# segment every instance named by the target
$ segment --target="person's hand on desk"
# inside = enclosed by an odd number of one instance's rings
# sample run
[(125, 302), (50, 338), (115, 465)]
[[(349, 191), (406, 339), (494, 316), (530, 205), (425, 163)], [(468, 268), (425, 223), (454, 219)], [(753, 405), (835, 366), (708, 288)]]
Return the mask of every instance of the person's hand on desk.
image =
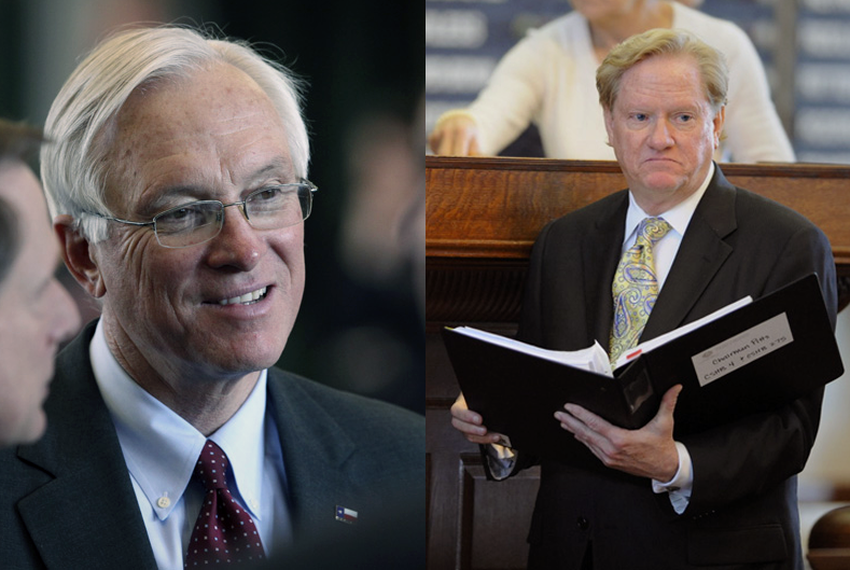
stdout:
[(654, 418), (642, 428), (637, 430), (629, 430), (617, 427), (582, 407), (569, 403), (564, 406), (566, 412), (561, 411), (555, 412), (555, 417), (561, 424), (562, 428), (574, 434), (575, 438), (583, 443), (605, 466), (638, 476), (646, 477), (660, 481), (668, 481), (676, 475), (679, 463), (677, 450), (673, 437), (673, 413), (682, 385), (677, 385), (667, 391), (663, 397), (658, 411)]
[(478, 137), (478, 130), (475, 122), (468, 114), (461, 112), (450, 112), (439, 119), (428, 141), (431, 149), (436, 155), (459, 156), (480, 156), (480, 151)]
[(469, 442), (480, 444), (489, 444), (498, 443), (504, 437), (499, 433), (489, 432), (483, 424), (483, 420), (479, 414), (468, 409), (465, 399), (462, 392), (451, 407), (452, 423), (453, 427), (461, 432)]

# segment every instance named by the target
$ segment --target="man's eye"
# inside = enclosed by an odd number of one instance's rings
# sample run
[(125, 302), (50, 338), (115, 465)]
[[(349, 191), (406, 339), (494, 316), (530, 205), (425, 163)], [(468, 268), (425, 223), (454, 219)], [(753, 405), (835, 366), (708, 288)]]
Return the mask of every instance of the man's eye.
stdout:
[(275, 186), (259, 190), (250, 197), (247, 204), (251, 215), (259, 215), (276, 214), (287, 207), (291, 201), (292, 192), (289, 187)]
[(194, 215), (194, 208), (181, 208), (171, 212), (162, 217), (170, 221), (178, 221)]
[(636, 113), (632, 115), (633, 119), (637, 121), (642, 122), (647, 120), (647, 115), (642, 113)]
[(197, 206), (189, 206), (176, 208), (160, 215), (157, 218), (158, 227), (176, 230), (191, 227), (205, 223), (207, 217), (203, 209)]
[(202, 219), (202, 213), (200, 208), (189, 206), (175, 209), (162, 216), (160, 219), (171, 223), (184, 223)]
[(689, 122), (693, 120), (693, 115), (689, 114), (681, 114), (679, 118), (681, 122)]
[(254, 195), (254, 199), (260, 201), (266, 201), (278, 199), (282, 193), (281, 188), (277, 187), (269, 187), (261, 190)]

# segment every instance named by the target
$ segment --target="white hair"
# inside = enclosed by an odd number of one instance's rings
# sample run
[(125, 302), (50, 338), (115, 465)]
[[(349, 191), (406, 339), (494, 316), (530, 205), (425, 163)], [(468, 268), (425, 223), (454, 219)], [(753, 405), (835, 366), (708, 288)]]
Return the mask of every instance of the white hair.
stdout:
[(195, 71), (217, 62), (233, 65), (251, 77), (267, 95), (282, 119), (296, 176), (306, 178), (309, 160), (309, 144), (307, 131), (301, 112), (301, 83), (282, 65), (261, 55), (244, 41), (212, 38), (203, 32), (184, 27), (166, 25), (158, 27), (123, 31), (104, 40), (81, 62), (66, 82), (51, 106), (45, 125), (45, 133), (52, 144), (42, 146), (41, 154), (41, 173), (51, 215), (70, 214), (87, 239), (96, 242), (106, 238), (106, 221), (90, 213), (110, 214), (105, 199), (106, 178), (109, 172), (109, 129), (126, 100), (138, 86), (161, 79), (186, 77)]

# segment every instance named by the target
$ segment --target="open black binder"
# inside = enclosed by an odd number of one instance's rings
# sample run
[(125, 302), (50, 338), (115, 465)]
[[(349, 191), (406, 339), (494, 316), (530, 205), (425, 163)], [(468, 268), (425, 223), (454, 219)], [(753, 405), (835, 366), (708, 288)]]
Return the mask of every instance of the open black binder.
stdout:
[(448, 328), (443, 330), (444, 343), (469, 408), (481, 414), (489, 430), (507, 435), (514, 448), (540, 456), (569, 461), (580, 445), (569, 432), (562, 430), (552, 414), (568, 402), (579, 404), (617, 425), (631, 429), (642, 427), (656, 414), (663, 393), (675, 384), (683, 384), (675, 412), (675, 435), (694, 433), (752, 414), (770, 412), (834, 380), (843, 373), (843, 367), (816, 275), (812, 274), (649, 351), (614, 371), (614, 378), (540, 358), (474, 338)]

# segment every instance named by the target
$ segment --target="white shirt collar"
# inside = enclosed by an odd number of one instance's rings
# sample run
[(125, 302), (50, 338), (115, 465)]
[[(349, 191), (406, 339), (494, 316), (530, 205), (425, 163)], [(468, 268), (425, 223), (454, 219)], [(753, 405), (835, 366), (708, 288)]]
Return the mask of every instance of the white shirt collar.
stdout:
[[(657, 217), (663, 217), (680, 236), (684, 235), (691, 219), (715, 172), (715, 165), (712, 161), (706, 177), (700, 187), (686, 199), (669, 210), (664, 212)], [(631, 244), (638, 226), (642, 220), (650, 216), (643, 211), (637, 203), (632, 193), (629, 191), (629, 207), (626, 220), (624, 246)]]
[[(114, 422), (121, 447), (130, 473), (144, 493), (160, 520), (166, 519), (181, 498), (189, 482), (199, 455), (207, 438), (181, 417), (138, 385), (121, 366), (107, 347), (102, 319), (98, 324), (90, 346), (90, 356), (95, 378)], [(241, 407), (223, 426), (209, 437), (225, 451), (232, 467), (236, 488), (230, 490), (235, 496), (240, 497), (253, 518), (259, 520), (262, 501), (262, 478), (264, 470), (266, 390), (267, 371), (263, 370), (253, 390)]]

